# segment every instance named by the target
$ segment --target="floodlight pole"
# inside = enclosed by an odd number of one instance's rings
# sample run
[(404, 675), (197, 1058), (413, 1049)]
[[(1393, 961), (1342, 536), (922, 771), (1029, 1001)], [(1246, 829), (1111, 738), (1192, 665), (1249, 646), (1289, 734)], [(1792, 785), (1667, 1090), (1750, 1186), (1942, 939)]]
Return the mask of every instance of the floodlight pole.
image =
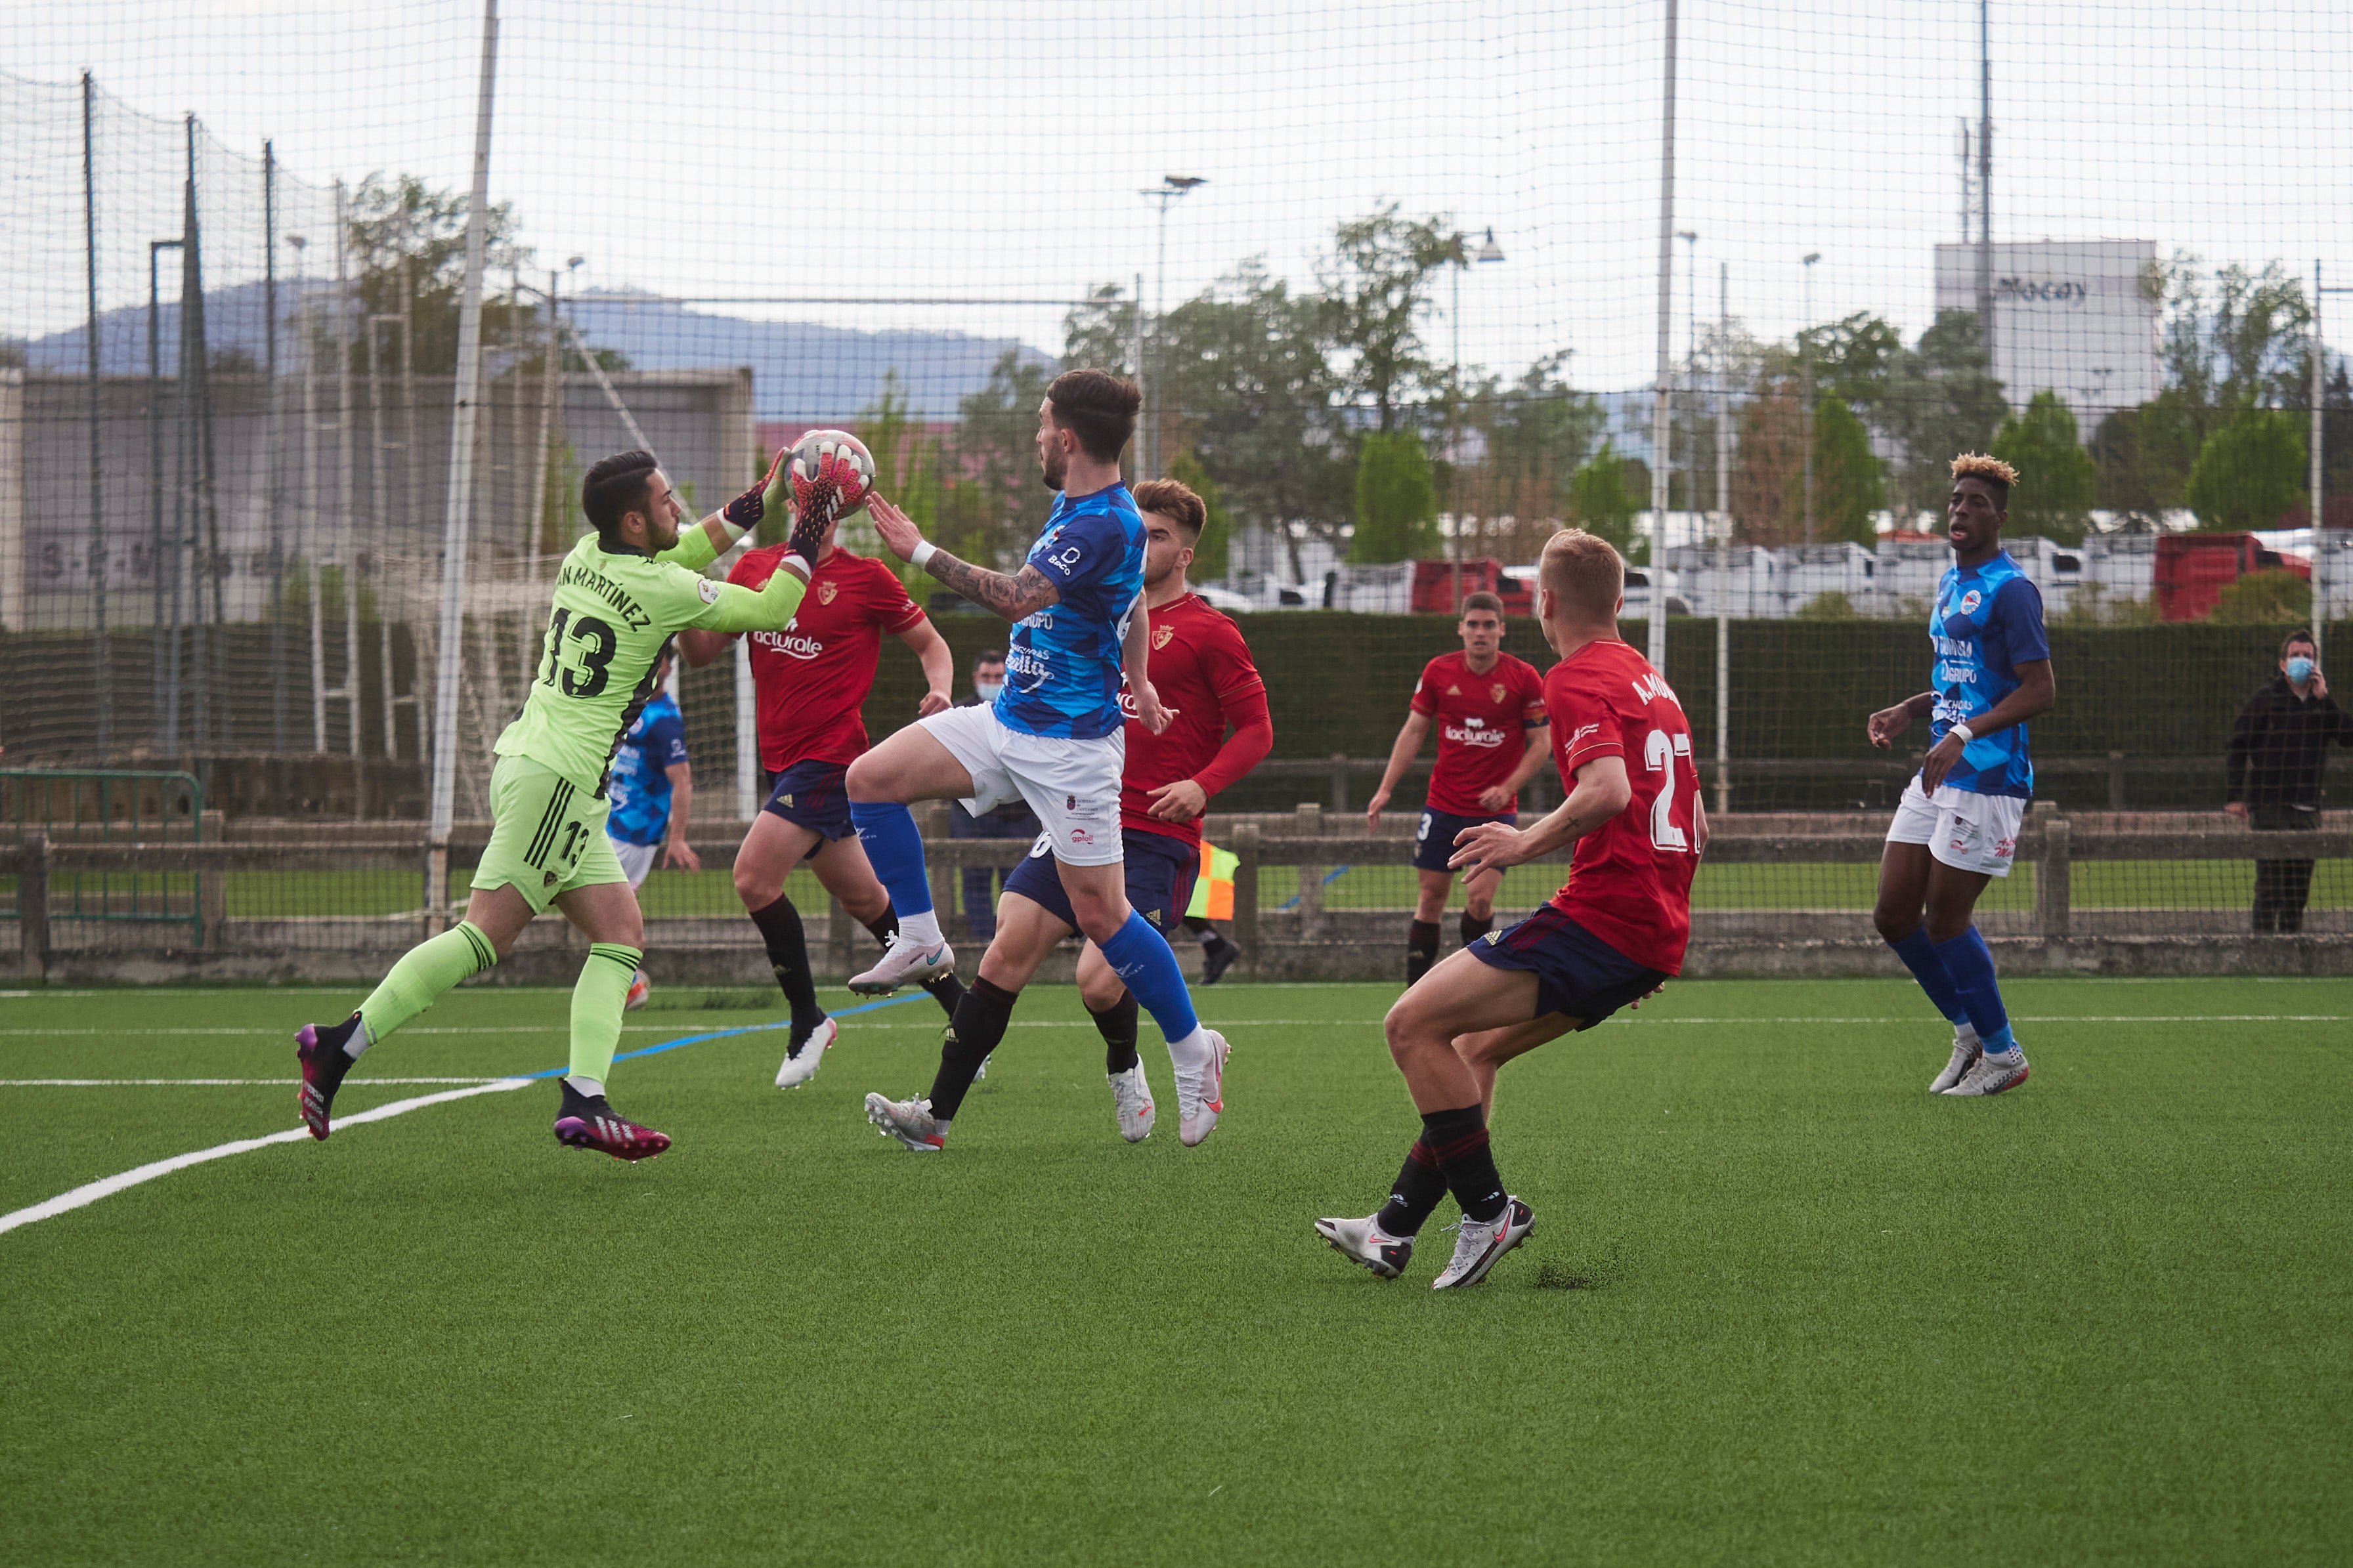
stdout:
[(1978, 208), (1977, 287), (1978, 311), (1981, 339), (1989, 372), (1993, 370), (1995, 341), (1993, 270), (1990, 233), (1990, 174), (1991, 162), (1989, 0), (1979, 0), (1980, 26), (1980, 112), (1977, 149)]
[(2316, 259), (2311, 336), (2309, 477), (2311, 519), (2314, 531), (2313, 565), (2314, 612), (2311, 618), (2316, 664), (2321, 663), (2328, 609), (2327, 593), (2331, 573), (2325, 525), (2325, 471), (2324, 465), (2325, 403), (2324, 368), (2326, 354), (2322, 325), (2322, 297), (2330, 294), (2353, 294), (2353, 286), (2323, 287), (2321, 261)]
[(1663, 567), (1667, 481), (1666, 461), (1670, 435), (1670, 403), (1674, 148), (1678, 11), (1677, 0), (1666, 0), (1655, 366), (1651, 450), (1651, 545), (1649, 563), (1648, 655), (1651, 663), (1663, 673), (1667, 631)]
[(94, 172), (94, 80), (87, 69), (81, 79), (87, 302), (86, 344), (89, 383), (90, 514), (91, 528), (89, 556), (93, 595), (96, 749), (102, 762), (112, 748), (112, 682), (109, 626), (107, 537), (102, 505), (101, 358)]
[(1180, 175), (1166, 175), (1160, 186), (1145, 189), (1138, 194), (1156, 205), (1158, 214), (1155, 310), (1151, 371), (1144, 384), (1145, 398), (1143, 437), (1138, 445), (1137, 465), (1141, 478), (1153, 479), (1163, 477), (1163, 459), (1160, 448), (1160, 384), (1165, 358), (1162, 350), (1166, 309), (1166, 224), (1169, 207), (1207, 179)]
[(1728, 764), (1729, 670), (1728, 560), (1731, 440), (1727, 379), (1722, 361), (1728, 340), (1728, 263), (1719, 262), (1719, 335), (1715, 369), (1716, 416), (1716, 546), (1715, 552), (1716, 668), (1715, 718), (1716, 811), (1721, 816), (1729, 814), (1731, 791)]
[(448, 843), (454, 816), (455, 750), (462, 610), (473, 477), (475, 428), (480, 388), (481, 295), (485, 260), (489, 166), (493, 112), (498, 23), (496, 0), (485, 0), (472, 173), (468, 215), (444, 545), (440, 624), (437, 655), (426, 925), (435, 934), (445, 927), (448, 914)]

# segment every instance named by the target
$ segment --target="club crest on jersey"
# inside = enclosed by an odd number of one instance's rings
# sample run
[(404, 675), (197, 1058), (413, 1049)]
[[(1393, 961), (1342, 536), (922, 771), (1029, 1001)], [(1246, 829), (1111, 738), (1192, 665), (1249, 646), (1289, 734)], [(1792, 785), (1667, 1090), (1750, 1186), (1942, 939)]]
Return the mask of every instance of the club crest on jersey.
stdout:
[(1507, 687), (1500, 682), (1490, 684), (1491, 700), (1500, 705), (1505, 700), (1507, 694)]
[(1165, 648), (1176, 635), (1175, 628), (1169, 626), (1165, 626), (1155, 629), (1153, 635), (1152, 647), (1155, 651)]
[(1964, 616), (1974, 614), (1983, 602), (1982, 595), (1975, 588), (1965, 593), (1957, 603), (1957, 611)]
[(819, 584), (817, 589), (817, 595), (821, 605), (829, 605), (838, 595), (839, 589), (838, 583), (828, 581)]
[(714, 580), (705, 577), (697, 579), (697, 592), (705, 604), (716, 604), (720, 597), (721, 584)]

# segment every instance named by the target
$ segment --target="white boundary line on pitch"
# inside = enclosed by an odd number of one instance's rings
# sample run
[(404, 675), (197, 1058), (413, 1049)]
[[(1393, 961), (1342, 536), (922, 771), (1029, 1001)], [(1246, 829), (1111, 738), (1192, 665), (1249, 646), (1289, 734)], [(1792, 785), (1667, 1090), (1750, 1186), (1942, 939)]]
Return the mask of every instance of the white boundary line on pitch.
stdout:
[[(50, 1079), (0, 1079), (0, 1088), (36, 1087), (269, 1087), (281, 1089), (294, 1086), (299, 1080), (286, 1079), (165, 1078), (78, 1079), (54, 1078)], [(484, 1085), (505, 1080), (479, 1075), (464, 1077), (396, 1077), (349, 1079), (353, 1086), (378, 1085), (415, 1086), (423, 1085)]]
[[(155, 1162), (71, 1189), (45, 1202), (0, 1215), (0, 1234), (87, 1205), (111, 1194), (188, 1167), (277, 1144), (309, 1139), (308, 1129), (300, 1126), (276, 1133), (229, 1142)], [(512, 1091), (530, 1087), (534, 1079), (517, 1078), (498, 1079), (389, 1103), (336, 1120), (338, 1130), (358, 1123), (385, 1120), (425, 1107), (483, 1094)]]
[[(48, 1028), (24, 1026), (0, 1028), (0, 1037), (270, 1037), (291, 1035), (282, 1027), (91, 1028)], [(402, 1029), (403, 1036), (500, 1036), (566, 1034), (569, 1026), (550, 1025), (505, 1027), (467, 1026), (414, 1027)], [(669, 1033), (674, 1026), (668, 1025), (624, 1025), (622, 1033)]]

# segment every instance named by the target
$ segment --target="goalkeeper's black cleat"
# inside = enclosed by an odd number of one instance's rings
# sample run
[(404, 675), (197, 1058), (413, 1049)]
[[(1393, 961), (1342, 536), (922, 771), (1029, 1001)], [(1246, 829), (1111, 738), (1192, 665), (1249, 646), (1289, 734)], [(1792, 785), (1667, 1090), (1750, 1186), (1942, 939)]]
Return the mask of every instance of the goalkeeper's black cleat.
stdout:
[(633, 1122), (614, 1111), (604, 1096), (584, 1097), (567, 1081), (560, 1081), (563, 1102), (553, 1131), (558, 1141), (570, 1147), (600, 1152), (628, 1163), (652, 1157), (665, 1152), (671, 1142), (668, 1135)]
[(297, 1100), (301, 1120), (315, 1140), (325, 1141), (331, 1133), (330, 1114), (333, 1099), (353, 1060), (343, 1048), (353, 1033), (361, 1026), (359, 1012), (355, 1012), (341, 1024), (325, 1026), (305, 1025), (296, 1035), (301, 1081)]

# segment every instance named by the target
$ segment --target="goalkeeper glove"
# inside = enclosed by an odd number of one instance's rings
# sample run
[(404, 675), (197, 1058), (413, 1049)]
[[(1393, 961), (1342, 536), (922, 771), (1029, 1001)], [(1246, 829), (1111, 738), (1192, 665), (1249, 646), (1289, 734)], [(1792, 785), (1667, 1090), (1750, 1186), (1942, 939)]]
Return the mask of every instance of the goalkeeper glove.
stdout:
[(731, 531), (731, 542), (757, 528), (770, 508), (784, 506), (784, 495), (789, 482), (788, 470), (789, 448), (779, 450), (762, 481), (725, 505), (721, 513), (723, 523)]
[(797, 516), (786, 546), (788, 552), (799, 555), (812, 574), (822, 550), (823, 535), (833, 520), (838, 501), (836, 498), (830, 496), (818, 499), (802, 508)]

